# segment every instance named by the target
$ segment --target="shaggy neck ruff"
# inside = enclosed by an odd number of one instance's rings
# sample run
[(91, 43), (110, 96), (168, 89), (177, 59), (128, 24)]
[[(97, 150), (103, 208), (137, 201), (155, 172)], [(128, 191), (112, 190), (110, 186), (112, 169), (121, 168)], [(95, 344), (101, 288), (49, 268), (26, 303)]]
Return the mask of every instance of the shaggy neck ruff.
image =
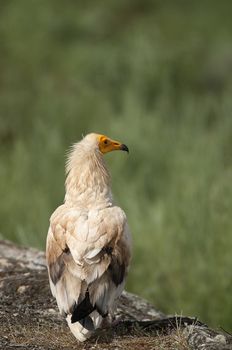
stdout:
[(65, 203), (72, 206), (83, 207), (88, 208), (89, 206), (93, 207), (93, 202), (95, 207), (100, 208), (100, 207), (112, 204), (112, 195), (110, 187), (110, 175), (106, 167), (103, 157), (98, 148), (93, 148), (79, 142), (78, 144), (74, 145), (68, 157), (66, 168), (66, 174), (67, 174), (65, 186), (66, 188)]

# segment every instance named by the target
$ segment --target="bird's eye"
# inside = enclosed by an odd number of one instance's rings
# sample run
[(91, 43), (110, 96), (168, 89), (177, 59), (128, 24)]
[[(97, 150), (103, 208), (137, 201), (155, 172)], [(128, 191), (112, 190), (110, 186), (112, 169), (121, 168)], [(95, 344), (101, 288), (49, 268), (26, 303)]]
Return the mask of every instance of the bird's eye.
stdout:
[(108, 144), (108, 140), (106, 139), (103, 141), (106, 146)]

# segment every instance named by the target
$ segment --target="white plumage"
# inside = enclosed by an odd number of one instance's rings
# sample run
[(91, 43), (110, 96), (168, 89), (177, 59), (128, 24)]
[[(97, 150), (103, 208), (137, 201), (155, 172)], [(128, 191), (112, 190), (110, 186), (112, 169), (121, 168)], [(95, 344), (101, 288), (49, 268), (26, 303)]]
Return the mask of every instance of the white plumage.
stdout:
[(121, 294), (124, 286), (131, 255), (131, 239), (126, 217), (122, 209), (114, 204), (110, 187), (110, 177), (103, 159), (103, 154), (115, 150), (129, 150), (126, 146), (103, 135), (89, 134), (73, 147), (68, 159), (67, 165), (66, 192), (64, 204), (57, 208), (50, 218), (50, 226), (48, 231), (46, 253), (50, 285), (52, 293), (56, 299), (60, 311), (66, 318), (72, 332), (78, 340), (83, 341), (92, 335), (95, 329), (100, 327), (104, 318), (113, 315), (117, 300)]

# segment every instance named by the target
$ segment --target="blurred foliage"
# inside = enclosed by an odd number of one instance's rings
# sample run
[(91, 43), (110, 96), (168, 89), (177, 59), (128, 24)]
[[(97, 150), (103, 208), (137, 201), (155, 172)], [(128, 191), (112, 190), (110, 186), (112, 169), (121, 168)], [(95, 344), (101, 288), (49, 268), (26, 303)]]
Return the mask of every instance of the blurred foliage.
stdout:
[(134, 240), (134, 257), (126, 288), (149, 299), (163, 312), (195, 315), (215, 326), (221, 325), (232, 330), (232, 270), (231, 265), (232, 233), (232, 98), (232, 24), (231, 19), (232, 3), (228, 1), (126, 0), (75, 1), (53, 0), (2, 0), (0, 4), (0, 189), (0, 231), (3, 237), (26, 244), (44, 248), (50, 213), (62, 202), (64, 194), (64, 173), (65, 153), (71, 144), (90, 131), (104, 133), (127, 144), (131, 151), (129, 158), (117, 152), (106, 156), (111, 170), (115, 198), (127, 213)]

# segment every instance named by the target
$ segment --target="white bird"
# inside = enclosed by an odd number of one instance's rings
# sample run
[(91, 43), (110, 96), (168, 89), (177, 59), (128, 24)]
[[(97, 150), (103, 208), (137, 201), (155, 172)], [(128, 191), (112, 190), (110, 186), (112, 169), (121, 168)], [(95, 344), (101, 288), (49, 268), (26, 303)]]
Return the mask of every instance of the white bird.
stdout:
[(95, 329), (101, 327), (103, 319), (107, 317), (112, 319), (116, 303), (123, 290), (131, 256), (131, 238), (126, 216), (123, 210), (114, 204), (110, 186), (110, 177), (103, 158), (105, 153), (115, 150), (129, 151), (127, 146), (102, 135), (91, 133), (86, 136), (79, 142), (74, 145), (68, 157), (66, 169), (66, 191), (64, 203), (55, 210), (50, 219), (50, 225), (47, 238), (46, 255), (50, 286), (53, 295), (56, 299), (60, 313), (65, 316), (71, 331), (79, 341), (84, 341), (92, 335)]

